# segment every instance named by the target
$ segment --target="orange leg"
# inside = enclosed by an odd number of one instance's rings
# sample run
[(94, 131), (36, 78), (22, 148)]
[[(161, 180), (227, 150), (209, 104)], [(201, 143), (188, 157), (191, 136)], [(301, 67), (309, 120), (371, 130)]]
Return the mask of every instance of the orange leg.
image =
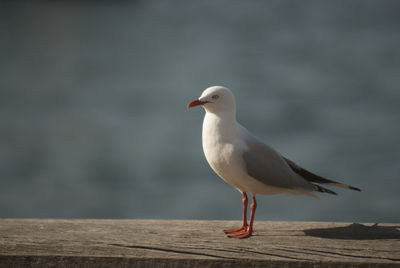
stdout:
[(252, 235), (253, 229), (253, 225), (255, 213), (257, 205), (257, 203), (254, 195), (252, 198), (251, 211), (250, 222), (248, 228), (247, 228), (242, 231), (236, 232), (229, 236), (231, 238), (237, 238), (241, 239), (250, 237)]
[(248, 198), (246, 192), (242, 192), (243, 213), (242, 217), (243, 221), (242, 225), (240, 228), (228, 229), (227, 229), (223, 231), (227, 234), (235, 233), (239, 232), (246, 231), (248, 226), (247, 219), (247, 212)]

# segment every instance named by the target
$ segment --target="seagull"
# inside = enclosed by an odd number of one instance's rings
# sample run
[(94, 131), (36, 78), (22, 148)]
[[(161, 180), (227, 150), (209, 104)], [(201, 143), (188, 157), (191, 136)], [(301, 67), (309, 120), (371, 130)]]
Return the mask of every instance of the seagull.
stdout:
[[(190, 102), (188, 108), (200, 106), (206, 109), (202, 127), (202, 146), (207, 161), (217, 175), (242, 193), (243, 212), (242, 217), (243, 222), (241, 227), (233, 229), (224, 230), (228, 237), (241, 239), (250, 237), (253, 232), (253, 225), (255, 213), (257, 207), (256, 194), (270, 195), (275, 194), (287, 194), (291, 195), (298, 194), (306, 195), (321, 199), (315, 192), (337, 195), (335, 192), (319, 185), (324, 184), (345, 188), (357, 191), (362, 191), (355, 187), (321, 177), (301, 167), (294, 162), (286, 158), (269, 146), (253, 135), (236, 120), (236, 105), (235, 98), (230, 89), (222, 86), (212, 86), (203, 91), (200, 97)], [(252, 196), (251, 210), (249, 224), (247, 220), (247, 214), (248, 198), (247, 193)]]

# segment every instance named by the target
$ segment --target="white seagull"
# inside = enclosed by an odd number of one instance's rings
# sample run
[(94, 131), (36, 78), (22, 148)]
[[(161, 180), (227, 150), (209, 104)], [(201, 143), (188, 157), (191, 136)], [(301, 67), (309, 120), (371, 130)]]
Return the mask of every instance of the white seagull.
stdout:
[[(188, 104), (188, 108), (202, 106), (206, 112), (203, 123), (202, 136), (202, 145), (205, 156), (212, 169), (225, 181), (237, 189), (242, 193), (243, 213), (243, 223), (240, 228), (223, 230), (229, 237), (238, 238), (246, 238), (252, 236), (254, 216), (257, 205), (255, 198), (256, 194), (302, 194), (318, 198), (314, 191), (332, 194), (336, 193), (317, 184), (326, 184), (359, 191), (360, 189), (315, 175), (286, 158), (254, 136), (245, 128), (236, 121), (236, 107), (234, 95), (228, 88), (220, 86), (214, 86), (206, 89), (199, 98), (194, 100)], [(247, 206), (248, 202), (247, 193), (252, 195), (251, 213), (249, 223), (247, 223)]]

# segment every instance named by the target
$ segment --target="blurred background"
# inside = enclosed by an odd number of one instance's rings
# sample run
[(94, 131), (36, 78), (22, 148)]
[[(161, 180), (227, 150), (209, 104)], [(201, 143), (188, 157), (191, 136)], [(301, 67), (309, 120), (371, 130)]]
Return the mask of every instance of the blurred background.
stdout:
[(222, 84), (232, 89), (237, 99), (239, 122), (287, 157), (315, 173), (361, 188), (362, 193), (335, 188), (340, 196), (326, 196), (322, 201), (300, 196), (260, 196), (256, 220), (278, 220), (400, 222), (400, 15), (400, 3), (396, 1), (227, 1), (173, 1), (43, 1), (3, 1), (0, 5), (0, 217), (156, 219), (241, 219), (241, 194), (217, 177), (209, 167), (203, 155), (201, 144), (201, 128), (204, 111), (200, 108), (188, 110), (186, 104), (199, 96), (206, 87)]

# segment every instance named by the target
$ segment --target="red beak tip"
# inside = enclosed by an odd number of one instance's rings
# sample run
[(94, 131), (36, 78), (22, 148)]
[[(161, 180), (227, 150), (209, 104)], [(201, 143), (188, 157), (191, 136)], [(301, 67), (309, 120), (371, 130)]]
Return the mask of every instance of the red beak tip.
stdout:
[(188, 109), (193, 107), (198, 106), (203, 104), (203, 102), (197, 99), (194, 100), (187, 105), (187, 107)]

